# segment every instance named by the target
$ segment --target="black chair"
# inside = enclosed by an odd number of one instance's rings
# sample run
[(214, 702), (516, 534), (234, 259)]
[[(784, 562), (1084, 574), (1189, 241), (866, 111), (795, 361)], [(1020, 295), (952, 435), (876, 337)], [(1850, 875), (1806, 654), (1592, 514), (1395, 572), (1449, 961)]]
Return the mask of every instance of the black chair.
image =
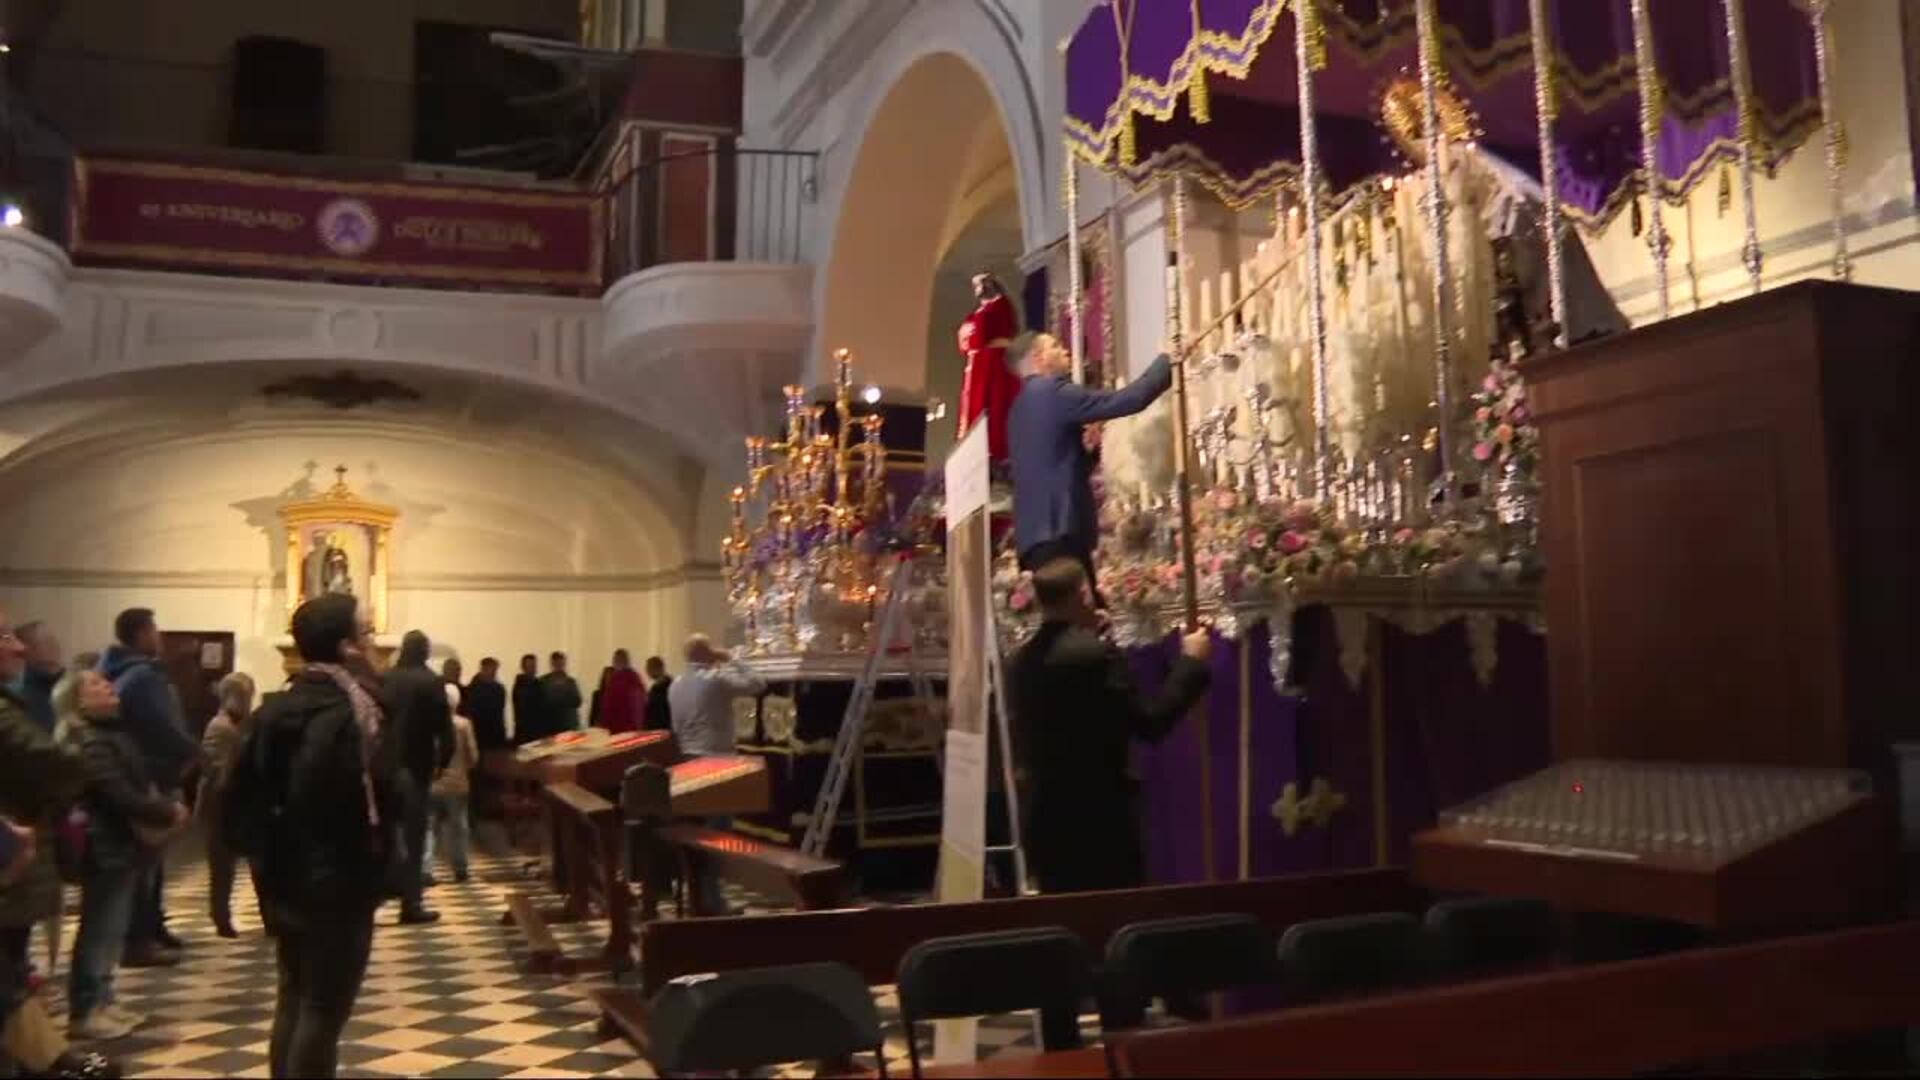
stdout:
[(1102, 1026), (1108, 1030), (1124, 1030), (1141, 1026), (1149, 1002), (1156, 997), (1168, 1002), (1169, 1011), (1181, 1012), (1204, 994), (1234, 988), (1275, 983), (1280, 972), (1272, 933), (1249, 914), (1222, 914), (1163, 919), (1127, 925), (1108, 942), (1102, 1001)]
[(648, 1009), (649, 1057), (662, 1076), (752, 1069), (792, 1062), (818, 1060), (839, 1061), (861, 1052), (874, 1052), (882, 1078), (886, 1075), (880, 1020), (868, 987), (857, 972), (839, 963), (816, 963), (680, 977), (658, 991)]
[(1042, 1015), (1044, 1050), (1070, 1049), (1080, 1044), (1077, 1022), (1078, 1010), (1092, 988), (1092, 974), (1085, 947), (1078, 937), (1064, 928), (1036, 928), (930, 939), (912, 947), (901, 960), (897, 980), (900, 1016), (905, 1032), (913, 1076), (920, 1076), (921, 1065), (914, 1025), (918, 1021), (995, 1015), (1037, 1009)]
[(1419, 981), (1426, 971), (1420, 921), (1410, 914), (1394, 912), (1313, 920), (1295, 924), (1282, 935), (1278, 953), (1290, 999), (1300, 1003), (1321, 1001)]
[(1476, 974), (1521, 968), (1550, 961), (1559, 951), (1561, 917), (1550, 905), (1535, 899), (1496, 897), (1469, 897), (1436, 902), (1425, 914), (1424, 921), (1434, 971), (1455, 974)]

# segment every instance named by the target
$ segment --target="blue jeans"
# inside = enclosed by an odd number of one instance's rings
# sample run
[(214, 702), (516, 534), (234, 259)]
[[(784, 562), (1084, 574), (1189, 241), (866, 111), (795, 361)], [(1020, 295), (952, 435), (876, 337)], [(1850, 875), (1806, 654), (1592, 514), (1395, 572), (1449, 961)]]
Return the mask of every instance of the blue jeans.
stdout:
[(110, 869), (89, 869), (83, 877), (80, 924), (70, 963), (68, 998), (70, 1016), (77, 1019), (89, 1015), (95, 1008), (113, 1002), (113, 981), (130, 926), (146, 867), (125, 867)]
[(432, 794), (431, 801), (431, 818), (426, 837), (426, 854), (424, 871), (429, 873), (437, 855), (445, 855), (456, 875), (464, 876), (468, 873), (470, 844), (469, 797), (464, 793)]

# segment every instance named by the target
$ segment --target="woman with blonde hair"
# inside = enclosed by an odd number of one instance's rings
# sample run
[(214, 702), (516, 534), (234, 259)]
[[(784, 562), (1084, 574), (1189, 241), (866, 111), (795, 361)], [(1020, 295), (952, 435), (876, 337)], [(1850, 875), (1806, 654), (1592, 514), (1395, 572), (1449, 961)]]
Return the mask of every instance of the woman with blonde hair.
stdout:
[(250, 727), (256, 686), (250, 676), (237, 671), (224, 677), (218, 687), (219, 709), (206, 726), (202, 739), (203, 775), (197, 801), (197, 813), (206, 826), (210, 887), (210, 914), (218, 935), (230, 939), (238, 936), (231, 919), (231, 896), (237, 869), (236, 855), (225, 842), (222, 821), (232, 767)]

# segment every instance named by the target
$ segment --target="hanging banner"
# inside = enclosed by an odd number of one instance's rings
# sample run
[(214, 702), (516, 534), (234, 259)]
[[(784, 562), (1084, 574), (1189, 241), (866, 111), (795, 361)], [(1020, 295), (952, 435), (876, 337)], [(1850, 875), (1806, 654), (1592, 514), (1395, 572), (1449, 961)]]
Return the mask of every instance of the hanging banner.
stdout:
[(545, 287), (598, 294), (602, 284), (602, 200), (588, 193), (474, 187), (410, 181), (349, 181), (157, 162), (84, 159), (77, 163), (71, 246), (78, 261), (100, 264), (309, 276), (320, 274), (387, 283), (411, 281), (444, 285)]
[[(948, 729), (945, 739), (942, 834), (936, 894), (941, 903), (974, 902), (983, 898), (988, 775), (989, 651), (993, 648), (991, 598), (991, 537), (988, 505), (990, 488), (987, 425), (983, 418), (955, 447), (945, 467), (949, 609)], [(935, 1058), (942, 1062), (971, 1062), (976, 1052), (977, 1020), (968, 1019), (936, 1023)]]

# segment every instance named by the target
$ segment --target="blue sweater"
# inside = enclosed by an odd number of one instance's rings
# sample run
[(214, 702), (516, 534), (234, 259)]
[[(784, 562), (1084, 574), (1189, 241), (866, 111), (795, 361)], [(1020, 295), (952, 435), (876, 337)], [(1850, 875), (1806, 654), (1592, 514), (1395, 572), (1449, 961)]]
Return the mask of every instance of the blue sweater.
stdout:
[(1163, 354), (1137, 379), (1122, 388), (1109, 391), (1080, 386), (1063, 377), (1029, 376), (1010, 410), (1008, 421), (1017, 551), (1023, 554), (1048, 541), (1068, 540), (1092, 552), (1097, 536), (1098, 519), (1091, 486), (1094, 457), (1084, 446), (1082, 432), (1086, 424), (1134, 415), (1150, 405), (1171, 386), (1170, 360)]
[(120, 700), (121, 729), (135, 742), (144, 756), (150, 777), (163, 788), (177, 788), (198, 754), (198, 744), (186, 731), (175, 692), (158, 660), (117, 644), (109, 647), (101, 658), (98, 670), (112, 681)]

